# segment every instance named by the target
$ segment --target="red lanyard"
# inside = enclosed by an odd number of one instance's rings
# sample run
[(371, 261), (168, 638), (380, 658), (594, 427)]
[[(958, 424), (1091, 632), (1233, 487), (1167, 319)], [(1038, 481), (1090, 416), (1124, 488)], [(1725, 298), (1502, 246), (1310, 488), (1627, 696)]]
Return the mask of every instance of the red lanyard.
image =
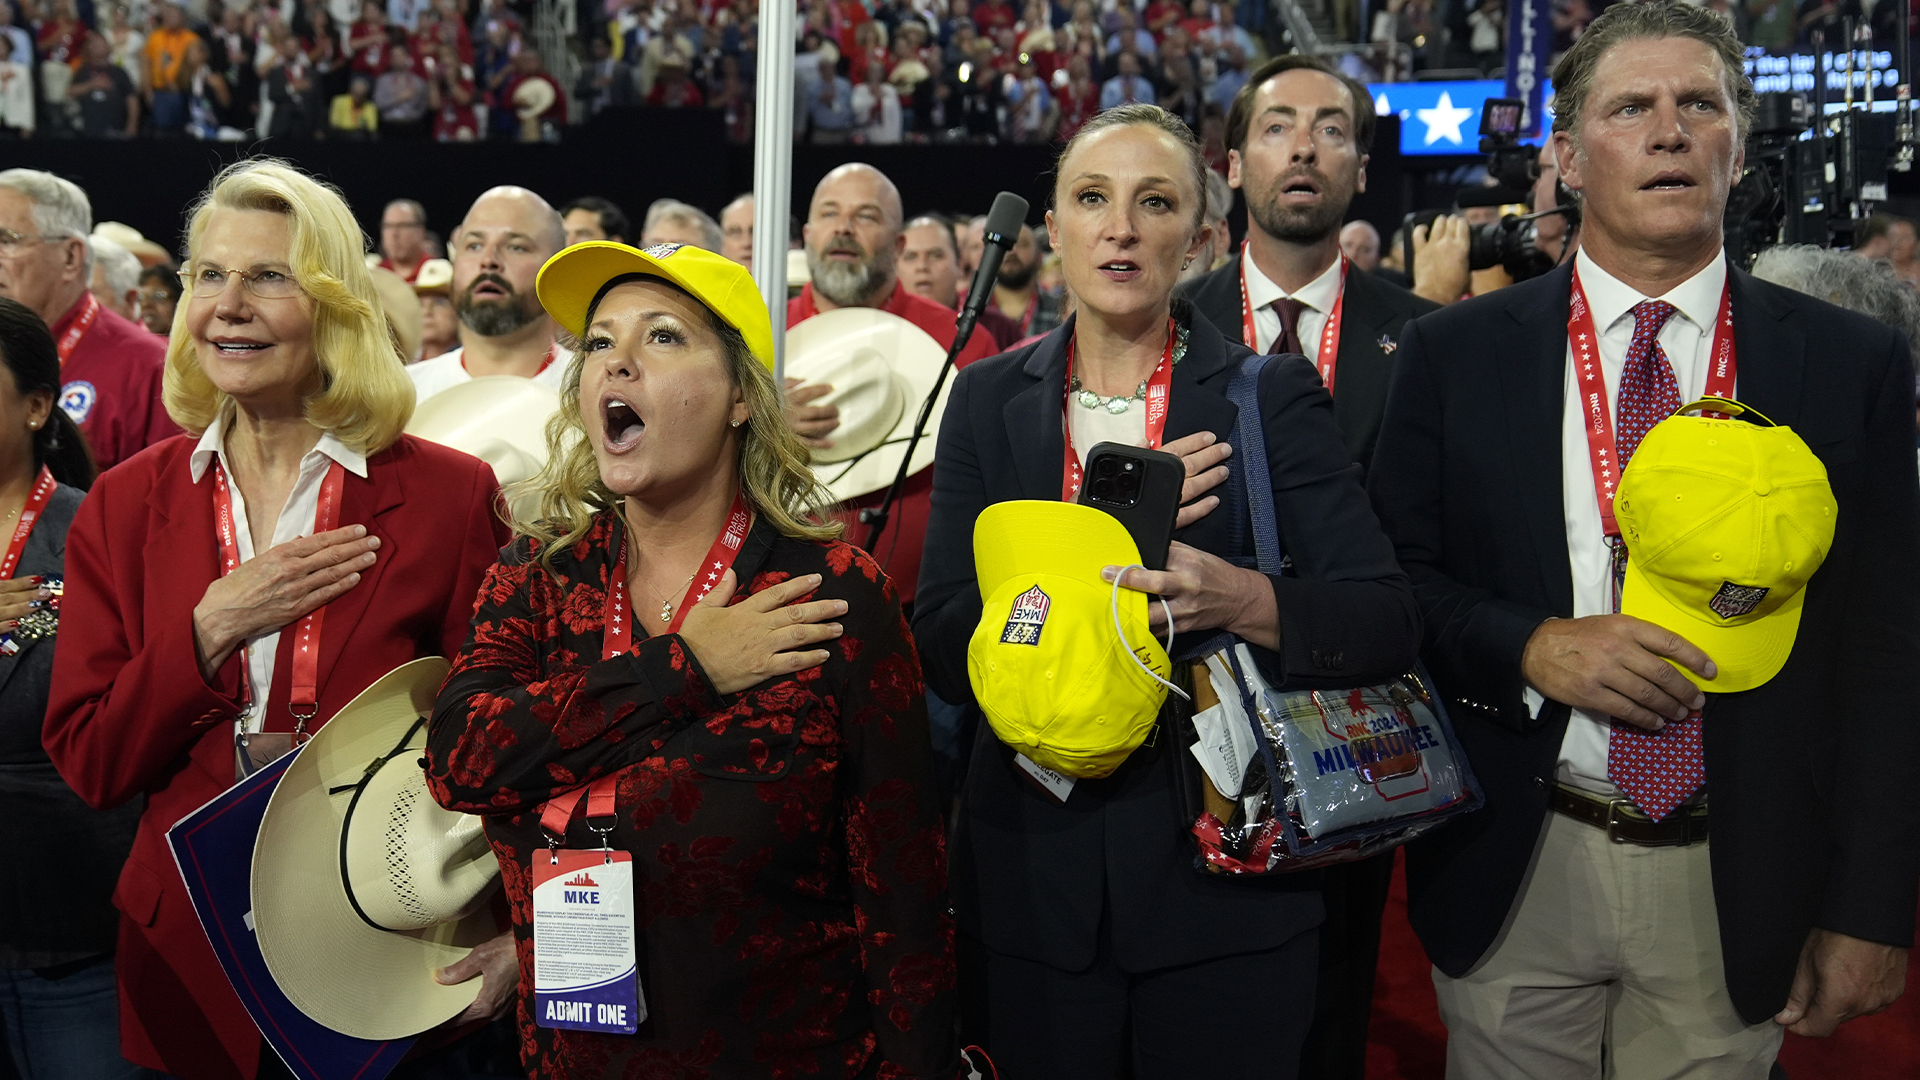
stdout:
[[(1600, 339), (1576, 267), (1573, 272), (1568, 331), (1581, 398), (1586, 414), (1585, 427), (1594, 477), (1595, 491), (1604, 533), (1612, 539), (1621, 536), (1613, 511), (1619, 468), (1611, 406), (1598, 353)], [(1731, 312), (1730, 277), (1723, 293), (1716, 325), (1704, 395), (1729, 398), (1733, 397), (1736, 368)]]
[[(1316, 365), (1325, 388), (1331, 394), (1334, 388), (1339, 336), (1344, 302), (1344, 285), (1350, 263), (1343, 254), (1340, 259), (1340, 279), (1335, 303), (1321, 332)], [(1243, 307), (1243, 343), (1249, 348), (1259, 352), (1254, 316), (1247, 288), (1244, 262), (1240, 278)], [(1242, 259), (1248, 258), (1243, 252)]]
[[(751, 521), (750, 509), (743, 492), (737, 492), (726, 524), (690, 583), (667, 628), (669, 634), (677, 632), (689, 608), (704, 598), (717, 584), (731, 566), (743, 544)], [(604, 659), (611, 659), (630, 651), (632, 641), (631, 612), (627, 591), (627, 548), (623, 540), (607, 591), (604, 621), (605, 644)]]
[(92, 293), (83, 293), (78, 312), (73, 321), (57, 343), (57, 353), (60, 364), (64, 366), (79, 342), (98, 316), (101, 306)]
[[(317, 687), (321, 632), (325, 609), (323, 605), (303, 617), (297, 624), (288, 709), (295, 719), (295, 743), (300, 742), (307, 724), (317, 713)], [(234, 571), (240, 564), (231, 490), (224, 470), (217, 456), (214, 461), (216, 533), (220, 547), (222, 577)], [(321, 485), (313, 531), (314, 535), (338, 528), (345, 469), (339, 462), (332, 462)], [(251, 684), (247, 669), (247, 649), (242, 647), (242, 709), (251, 709), (253, 705)]]
[[(709, 550), (666, 631), (677, 632), (689, 607), (703, 599), (731, 566), (743, 545), (752, 517), (743, 492), (737, 492), (726, 525)], [(541, 824), (551, 837), (563, 838), (568, 825), (583, 796), (587, 799), (588, 819), (613, 817), (616, 784), (611, 773), (590, 783), (552, 797), (541, 812)], [(605, 603), (603, 659), (612, 659), (631, 651), (633, 613), (628, 603), (626, 545), (623, 538), (620, 552), (613, 569)]]
[(11, 541), (0, 564), (0, 579), (11, 579), (14, 575), (31, 532), (38, 518), (44, 509), (57, 485), (48, 468), (42, 466), (19, 516)]
[[(1170, 395), (1172, 357), (1178, 330), (1173, 319), (1169, 317), (1166, 347), (1160, 360), (1148, 380), (1146, 404), (1146, 448), (1157, 449), (1161, 446)], [(1072, 378), (1076, 342), (1070, 340), (1066, 375), (1063, 385), (1063, 428), (1064, 462), (1061, 500), (1068, 503), (1075, 500), (1081, 484), (1082, 470), (1081, 463), (1073, 445), (1071, 428)]]

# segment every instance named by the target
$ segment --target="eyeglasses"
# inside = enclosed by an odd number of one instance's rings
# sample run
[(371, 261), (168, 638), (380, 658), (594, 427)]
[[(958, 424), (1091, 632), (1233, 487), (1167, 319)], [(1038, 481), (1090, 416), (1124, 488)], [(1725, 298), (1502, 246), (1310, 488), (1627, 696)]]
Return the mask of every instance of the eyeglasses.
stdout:
[(408, 221), (406, 222), (383, 222), (381, 226), (383, 230), (416, 229), (420, 229), (424, 230), (424, 222)]
[(43, 234), (22, 234), (9, 229), (0, 229), (0, 258), (10, 258), (18, 256), (27, 243), (32, 242), (66, 240), (72, 237)]
[(291, 275), (278, 270), (264, 269), (249, 271), (223, 269), (210, 265), (191, 271), (180, 271), (179, 276), (183, 285), (196, 299), (211, 299), (225, 292), (229, 275), (239, 275), (243, 290), (260, 299), (280, 299), (293, 297), (301, 291), (300, 285)]

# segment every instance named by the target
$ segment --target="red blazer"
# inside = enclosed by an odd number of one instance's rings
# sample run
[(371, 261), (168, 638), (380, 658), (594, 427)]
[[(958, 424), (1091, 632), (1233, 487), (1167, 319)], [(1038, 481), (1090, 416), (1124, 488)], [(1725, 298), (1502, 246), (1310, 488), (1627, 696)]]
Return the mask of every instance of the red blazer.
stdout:
[[(192, 484), (189, 461), (197, 440), (182, 435), (152, 446), (102, 476), (83, 501), (68, 538), (63, 623), (44, 735), (47, 751), (65, 779), (87, 803), (105, 809), (145, 795), (148, 804), (113, 900), (122, 914), (117, 958), (123, 1054), (135, 1063), (193, 1080), (253, 1080), (262, 1040), (211, 951), (165, 840), (165, 830), (234, 783), (232, 721), (238, 716), (241, 670), (238, 652), (209, 683), (199, 673), (190, 614), (218, 573), (211, 476)], [(363, 524), (381, 540), (375, 565), (354, 588), (329, 605), (322, 625), (318, 715), (329, 718), (373, 681), (405, 662), (427, 655), (454, 656), (468, 635), (478, 587), (508, 535), (493, 511), (498, 489), (490, 467), (473, 457), (411, 437), (369, 458), (367, 478), (346, 475), (340, 523)], [(285, 731), (293, 633), (284, 633), (274, 669), (272, 729)]]

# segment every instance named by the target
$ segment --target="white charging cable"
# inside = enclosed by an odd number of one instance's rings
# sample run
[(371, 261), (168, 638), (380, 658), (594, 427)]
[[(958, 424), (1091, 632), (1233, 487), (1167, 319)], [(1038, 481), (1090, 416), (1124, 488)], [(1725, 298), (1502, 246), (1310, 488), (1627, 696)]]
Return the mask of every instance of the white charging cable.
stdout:
[[(1118, 611), (1118, 596), (1125, 574), (1132, 569), (1147, 570), (1143, 565), (1133, 564), (1119, 569), (1112, 584), (1110, 595), (1110, 611), (1116, 632), (1126, 649), (1128, 655), (1139, 668), (1151, 678), (1182, 698), (1191, 701), (1190, 695), (1179, 687), (1156, 673), (1134, 652), (1123, 628)], [(1154, 598), (1162, 606), (1166, 621), (1167, 633), (1164, 649), (1171, 655), (1174, 632), (1170, 606), (1164, 598), (1156, 594)]]

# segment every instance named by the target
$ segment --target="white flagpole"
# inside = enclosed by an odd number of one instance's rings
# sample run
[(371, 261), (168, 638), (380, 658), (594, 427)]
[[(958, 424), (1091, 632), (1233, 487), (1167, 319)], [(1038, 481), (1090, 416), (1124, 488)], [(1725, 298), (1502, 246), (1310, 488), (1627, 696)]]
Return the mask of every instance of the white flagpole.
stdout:
[(753, 274), (769, 310), (773, 333), (775, 386), (784, 386), (784, 347), (787, 301), (787, 257), (792, 179), (793, 116), (795, 87), (793, 74), (797, 0), (772, 0), (760, 4), (757, 49), (754, 191), (755, 196)]

